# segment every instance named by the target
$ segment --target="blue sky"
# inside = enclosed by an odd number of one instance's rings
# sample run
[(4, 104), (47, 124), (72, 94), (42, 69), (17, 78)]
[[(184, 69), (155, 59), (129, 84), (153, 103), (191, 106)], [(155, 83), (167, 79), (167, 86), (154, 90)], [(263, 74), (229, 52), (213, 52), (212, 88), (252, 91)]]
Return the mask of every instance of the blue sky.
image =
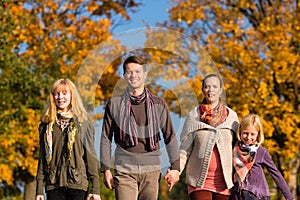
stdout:
[(135, 13), (130, 13), (131, 20), (130, 21), (126, 21), (125, 19), (120, 21), (120, 25), (116, 26), (113, 31), (114, 34), (117, 34), (126, 31), (138, 28), (142, 28), (146, 27), (146, 24), (151, 25), (149, 26), (154, 27), (157, 22), (162, 22), (168, 19), (168, 15), (167, 11), (170, 7), (170, 5), (169, 0), (142, 0), (137, 2), (142, 2), (143, 5), (139, 6), (139, 8), (137, 8)]

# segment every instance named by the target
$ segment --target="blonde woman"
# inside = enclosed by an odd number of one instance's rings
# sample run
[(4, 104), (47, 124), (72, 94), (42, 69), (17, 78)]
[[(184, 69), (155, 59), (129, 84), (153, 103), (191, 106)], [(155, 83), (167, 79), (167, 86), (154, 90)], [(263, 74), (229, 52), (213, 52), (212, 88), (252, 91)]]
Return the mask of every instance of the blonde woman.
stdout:
[(80, 96), (73, 82), (68, 79), (59, 79), (52, 84), (49, 101), (50, 105), (43, 117), (39, 126), (40, 140), (40, 151), (37, 174), (36, 200), (44, 200), (44, 183), (47, 197), (47, 200), (83, 200), (87, 199), (100, 200), (100, 189), (98, 171), (98, 162), (94, 145), (94, 127), (88, 120), (86, 111), (84, 107)]
[(242, 119), (239, 127), (237, 136), (238, 140), (234, 148), (233, 153), (233, 163), (235, 170), (235, 178), (237, 182), (232, 192), (232, 200), (270, 200), (270, 194), (268, 186), (264, 173), (263, 168), (267, 169), (274, 180), (278, 187), (282, 192), (284, 196), (287, 200), (292, 200), (294, 199), (283, 177), (274, 164), (267, 150), (261, 146), (264, 140), (263, 126), (260, 119), (258, 115), (253, 114), (249, 114)]

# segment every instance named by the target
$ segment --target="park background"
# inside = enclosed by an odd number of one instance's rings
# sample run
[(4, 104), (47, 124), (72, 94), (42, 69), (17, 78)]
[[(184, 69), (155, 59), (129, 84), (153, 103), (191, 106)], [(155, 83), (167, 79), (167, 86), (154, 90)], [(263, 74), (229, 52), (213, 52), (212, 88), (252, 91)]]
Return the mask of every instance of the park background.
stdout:
[[(116, 86), (122, 86), (120, 71), (122, 56), (128, 54), (129, 44), (139, 42), (143, 46), (152, 48), (136, 48), (133, 52), (145, 55), (154, 68), (150, 88), (155, 93), (165, 98), (171, 110), (176, 130), (180, 131), (180, 124), (188, 112), (189, 96), (180, 97), (176, 95), (192, 89), (200, 102), (202, 98), (200, 88), (204, 73), (199, 72), (197, 66), (204, 66), (202, 58), (198, 63), (190, 62), (195, 55), (183, 54), (176, 54), (178, 46), (186, 48), (186, 52), (193, 52), (196, 48), (193, 42), (186, 44), (186, 39), (194, 41), (209, 55), (206, 59), (213, 60), (213, 66), (208, 66), (221, 74), (225, 83), (227, 105), (235, 110), (240, 118), (249, 113), (256, 113), (262, 117), (266, 139), (263, 145), (269, 150), (276, 165), (283, 175), (294, 195), (300, 196), (300, 178), (299, 174), (300, 158), (299, 150), (300, 142), (300, 66), (300, 3), (295, 0), (233, 0), (199, 1), (193, 0), (149, 1), (127, 0), (102, 1), (70, 0), (42, 0), (18, 1), (0, 0), (0, 103), (0, 199), (34, 199), (35, 191), (35, 178), (39, 148), (39, 139), (37, 129), (41, 116), (46, 108), (50, 85), (58, 78), (67, 77), (86, 89), (81, 92), (87, 107), (95, 121), (96, 128), (100, 128), (103, 115), (103, 107), (115, 91)], [(167, 192), (166, 184), (162, 181), (160, 191), (160, 199), (187, 199), (183, 175), (180, 181), (171, 192)], [(106, 58), (100, 52), (95, 59), (90, 54), (103, 42), (123, 53), (111, 62), (104, 63)], [(89, 70), (87, 74), (78, 73), (88, 61), (93, 60), (103, 64), (100, 74)], [(272, 180), (266, 172), (273, 199), (282, 199), (281, 194)], [(124, 44), (118, 41), (119, 37), (124, 42), (127, 36), (147, 30), (144, 37)], [(113, 199), (114, 195), (101, 184), (101, 199)], [(170, 84), (169, 82), (182, 81), (183, 76), (185, 84)], [(151, 27), (161, 27), (154, 34)], [(183, 40), (176, 38), (179, 33), (184, 35)], [(171, 30), (178, 34), (173, 34), (162, 29)], [(166, 84), (154, 84), (166, 80)], [(95, 98), (89, 99), (91, 92)]]

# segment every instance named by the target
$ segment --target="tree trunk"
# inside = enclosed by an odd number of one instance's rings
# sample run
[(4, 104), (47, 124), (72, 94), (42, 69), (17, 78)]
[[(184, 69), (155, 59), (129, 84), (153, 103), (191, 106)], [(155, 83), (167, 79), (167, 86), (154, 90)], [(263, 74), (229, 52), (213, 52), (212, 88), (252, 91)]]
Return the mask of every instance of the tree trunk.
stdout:
[(24, 200), (34, 200), (36, 195), (36, 182), (35, 178), (33, 178), (31, 179), (26, 181), (25, 185)]
[[(300, 164), (300, 159), (297, 157), (296, 157), (290, 161), (289, 164), (288, 171), (287, 169), (288, 174), (288, 178), (287, 183), (289, 187), (291, 192), (292, 192), (294, 199), (297, 199), (297, 174)], [(281, 199), (285, 199), (283, 196)]]

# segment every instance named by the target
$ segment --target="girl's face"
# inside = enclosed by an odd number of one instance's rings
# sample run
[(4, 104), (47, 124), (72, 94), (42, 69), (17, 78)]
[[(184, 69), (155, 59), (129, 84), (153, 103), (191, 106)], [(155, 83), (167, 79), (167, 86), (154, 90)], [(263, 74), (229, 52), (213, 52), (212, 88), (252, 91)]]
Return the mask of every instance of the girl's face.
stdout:
[(68, 111), (70, 107), (71, 101), (71, 95), (70, 91), (68, 87), (67, 87), (63, 89), (58, 88), (56, 92), (53, 93), (54, 98), (55, 102), (56, 105), (58, 109), (63, 111), (64, 112)]
[(202, 90), (204, 95), (207, 102), (207, 103), (212, 104), (219, 102), (219, 99), (221, 95), (223, 90), (222, 89), (220, 86), (221, 85), (219, 79), (216, 77), (208, 77), (204, 82), (204, 84)]
[(255, 144), (257, 140), (258, 134), (258, 130), (253, 126), (250, 125), (248, 126), (243, 130), (242, 130), (240, 134), (241, 138), (241, 139), (246, 145)]

